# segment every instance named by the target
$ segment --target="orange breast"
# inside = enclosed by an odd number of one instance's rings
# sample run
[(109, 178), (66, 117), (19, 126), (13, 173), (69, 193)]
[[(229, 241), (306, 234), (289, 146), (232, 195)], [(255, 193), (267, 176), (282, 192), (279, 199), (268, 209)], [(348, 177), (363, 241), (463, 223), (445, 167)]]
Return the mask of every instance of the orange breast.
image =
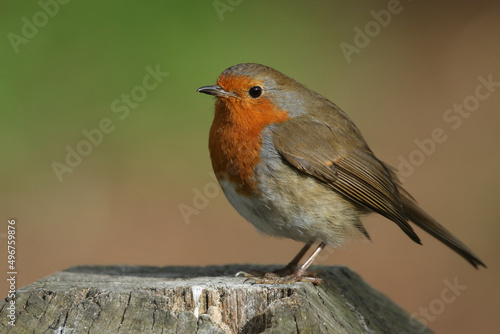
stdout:
[(262, 131), (267, 125), (282, 122), (289, 119), (288, 113), (277, 108), (269, 99), (263, 97), (259, 99), (231, 98), (231, 100), (216, 100), (214, 121), (210, 130), (209, 147), (213, 168), (219, 179), (225, 178), (235, 184), (239, 193), (250, 195), (256, 188), (256, 181), (254, 175), (254, 168), (260, 161), (260, 154), (262, 146), (262, 141), (260, 135)]

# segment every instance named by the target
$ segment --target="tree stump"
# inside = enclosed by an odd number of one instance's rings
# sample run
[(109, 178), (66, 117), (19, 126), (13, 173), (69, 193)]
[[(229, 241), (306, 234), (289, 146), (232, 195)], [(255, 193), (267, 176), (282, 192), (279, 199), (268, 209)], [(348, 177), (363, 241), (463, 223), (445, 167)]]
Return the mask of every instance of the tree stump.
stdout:
[(237, 271), (270, 271), (277, 268), (270, 266), (231, 266), (185, 267), (88, 266), (74, 267), (54, 274), (16, 291), (15, 302), (15, 326), (9, 325), (9, 298), (0, 302), (0, 333), (7, 333), (230, 333), (432, 333), (385, 296), (364, 282), (356, 273), (345, 267), (317, 267), (318, 275), (325, 281), (318, 286), (307, 283), (296, 283), (289, 285), (256, 285), (244, 282), (245, 278), (233, 277)]

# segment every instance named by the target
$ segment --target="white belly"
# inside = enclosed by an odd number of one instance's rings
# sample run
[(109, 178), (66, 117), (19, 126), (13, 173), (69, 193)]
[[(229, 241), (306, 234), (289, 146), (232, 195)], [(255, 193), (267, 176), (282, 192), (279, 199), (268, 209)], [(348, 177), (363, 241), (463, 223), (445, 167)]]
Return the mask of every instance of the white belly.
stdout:
[[(229, 202), (245, 219), (252, 223), (259, 232), (279, 237), (284, 237), (305, 243), (314, 242), (324, 242), (330, 245), (335, 246), (342, 244), (346, 238), (350, 238), (360, 235), (359, 231), (354, 224), (361, 224), (359, 218), (352, 205), (333, 191), (325, 187), (320, 187), (320, 191), (324, 193), (318, 195), (318, 186), (316, 181), (312, 179), (301, 179), (295, 188), (286, 183), (285, 188), (294, 188), (294, 191), (275, 191), (277, 185), (269, 186), (269, 183), (279, 182), (280, 179), (270, 178), (260, 183), (259, 190), (261, 196), (254, 195), (250, 197), (238, 193), (235, 186), (231, 183), (224, 179), (219, 182)], [(311, 196), (311, 189), (315, 190), (315, 196)]]
[(271, 235), (280, 235), (275, 232), (273, 222), (268, 222), (268, 220), (273, 214), (270, 209), (270, 208), (263, 205), (262, 201), (253, 197), (248, 197), (240, 194), (236, 191), (236, 187), (230, 182), (224, 179), (219, 182), (229, 203), (236, 209), (236, 211), (248, 221), (252, 223), (259, 232)]

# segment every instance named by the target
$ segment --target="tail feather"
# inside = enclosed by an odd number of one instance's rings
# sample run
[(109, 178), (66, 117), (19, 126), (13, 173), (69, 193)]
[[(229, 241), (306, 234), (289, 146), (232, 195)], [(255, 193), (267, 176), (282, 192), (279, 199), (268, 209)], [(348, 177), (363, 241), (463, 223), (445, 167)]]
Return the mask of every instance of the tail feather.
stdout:
[(418, 206), (412, 199), (402, 194), (401, 199), (407, 215), (410, 220), (418, 226), (449, 247), (460, 255), (477, 269), (480, 266), (487, 267), (467, 246), (454, 236), (444, 227), (440, 224), (432, 217)]

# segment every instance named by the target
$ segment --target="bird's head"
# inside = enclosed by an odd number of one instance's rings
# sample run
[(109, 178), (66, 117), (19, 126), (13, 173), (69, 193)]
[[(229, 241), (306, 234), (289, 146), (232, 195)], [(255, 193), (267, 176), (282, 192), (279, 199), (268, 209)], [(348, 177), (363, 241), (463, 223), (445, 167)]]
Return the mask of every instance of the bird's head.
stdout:
[(305, 112), (304, 98), (311, 92), (306, 88), (291, 78), (272, 68), (263, 65), (251, 63), (244, 63), (230, 67), (222, 72), (215, 85), (201, 87), (196, 91), (217, 97), (215, 118), (222, 118), (238, 123), (253, 122), (265, 125), (283, 121)]

